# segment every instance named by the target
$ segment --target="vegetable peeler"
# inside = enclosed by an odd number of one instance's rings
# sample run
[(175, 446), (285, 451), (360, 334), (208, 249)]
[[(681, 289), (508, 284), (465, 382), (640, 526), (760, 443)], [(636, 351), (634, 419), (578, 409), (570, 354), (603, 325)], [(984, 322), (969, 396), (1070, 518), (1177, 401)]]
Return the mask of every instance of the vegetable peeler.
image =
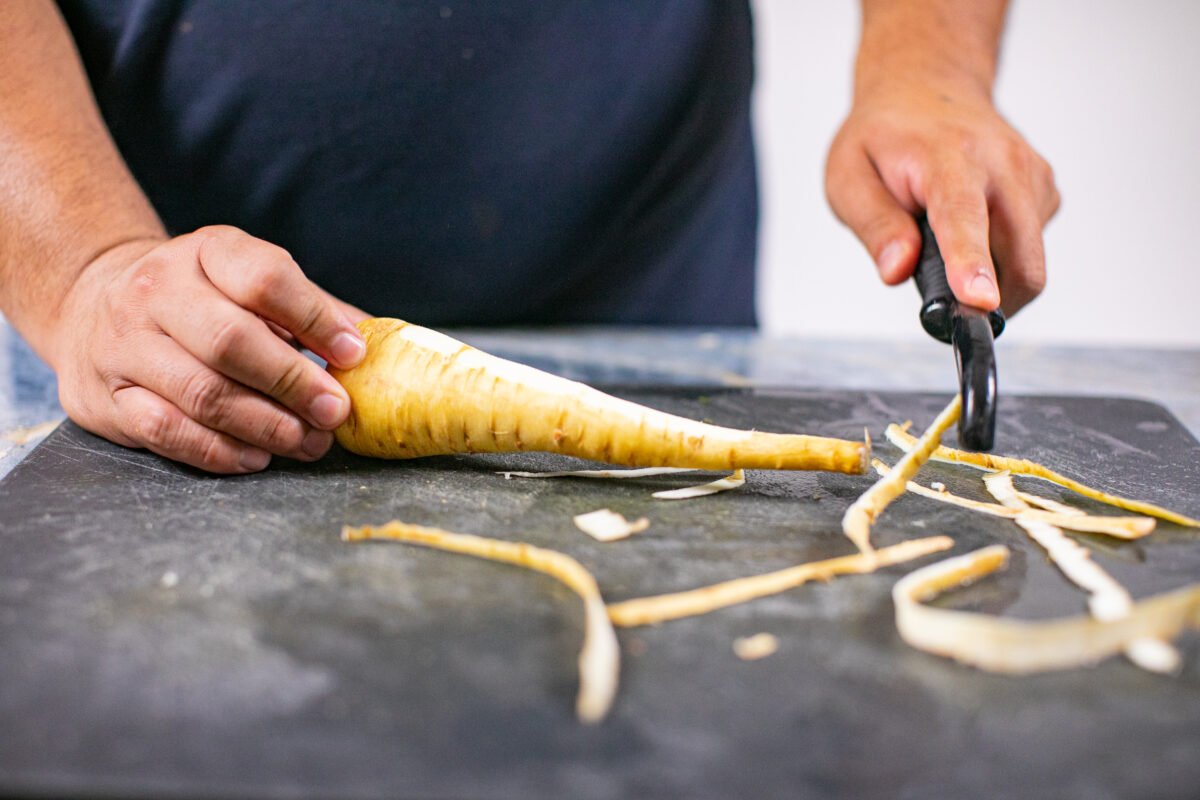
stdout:
[(962, 411), (958, 428), (959, 443), (968, 450), (990, 451), (994, 443), (997, 388), (994, 340), (1004, 329), (1005, 317), (999, 309), (988, 312), (959, 302), (952, 293), (946, 278), (944, 262), (935, 238), (924, 214), (917, 220), (922, 236), (922, 248), (914, 279), (922, 299), (920, 321), (926, 332), (940, 341), (952, 344), (957, 366), (962, 400)]

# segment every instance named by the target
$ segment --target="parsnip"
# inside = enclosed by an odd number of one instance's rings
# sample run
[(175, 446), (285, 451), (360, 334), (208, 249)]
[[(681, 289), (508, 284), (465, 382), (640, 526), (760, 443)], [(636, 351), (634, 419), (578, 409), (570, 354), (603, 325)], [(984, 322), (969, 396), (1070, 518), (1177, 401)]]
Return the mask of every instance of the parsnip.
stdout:
[(367, 343), (367, 355), (359, 365), (349, 370), (329, 369), (347, 390), (352, 402), (351, 416), (335, 433), (344, 448), (363, 455), (387, 458), (407, 458), (454, 453), (544, 451), (626, 466), (669, 466), (716, 470), (745, 468), (823, 470), (862, 474), (867, 470), (870, 447), (864, 443), (815, 436), (765, 433), (719, 427), (653, 410), (528, 366), (491, 356), (441, 333), (395, 319), (377, 318), (358, 323)]

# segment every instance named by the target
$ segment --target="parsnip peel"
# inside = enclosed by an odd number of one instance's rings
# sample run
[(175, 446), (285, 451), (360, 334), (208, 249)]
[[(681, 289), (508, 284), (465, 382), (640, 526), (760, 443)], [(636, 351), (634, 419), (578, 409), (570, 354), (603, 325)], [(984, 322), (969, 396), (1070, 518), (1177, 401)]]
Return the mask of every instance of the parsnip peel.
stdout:
[(663, 490), (652, 493), (652, 497), (663, 500), (680, 500), (706, 496), (742, 487), (746, 482), (743, 470), (738, 469), (731, 475), (708, 483), (669, 490)]
[(1011, 474), (1007, 471), (985, 475), (984, 482), (989, 492), (1003, 505), (1018, 512), (1015, 521), (1046, 551), (1050, 558), (1069, 580), (1089, 593), (1089, 607), (1093, 616), (1102, 621), (1112, 620), (1127, 614), (1132, 603), (1128, 592), (1092, 560), (1087, 549), (1066, 537), (1059, 527), (1020, 514), (1029, 508), (1016, 494), (1011, 482)]
[(937, 536), (907, 541), (873, 551), (806, 563), (769, 573), (732, 580), (692, 590), (627, 600), (608, 605), (608, 614), (613, 623), (620, 627), (632, 627), (697, 615), (791, 589), (813, 580), (828, 580), (838, 575), (869, 573), (880, 567), (901, 563), (950, 548), (954, 543), (949, 537)]
[(869, 537), (871, 525), (888, 505), (905, 491), (907, 481), (913, 477), (938, 446), (941, 435), (958, 420), (961, 412), (961, 396), (955, 395), (922, 436), (897, 464), (890, 474), (883, 476), (856, 500), (845, 512), (842, 523), (844, 533), (859, 549), (863, 554), (870, 554), (873, 550)]
[[(985, 475), (983, 480), (989, 492), (1005, 507), (1019, 512), (1015, 520), (1046, 552), (1054, 563), (1069, 580), (1089, 594), (1088, 605), (1091, 615), (1099, 621), (1110, 621), (1129, 615), (1133, 602), (1127, 590), (1092, 560), (1088, 550), (1065, 536), (1061, 528), (1042, 520), (1027, 516), (1029, 508), (1024, 498), (1013, 487), (1010, 473), (1006, 470)], [(1175, 649), (1165, 642), (1142, 637), (1126, 643), (1125, 651), (1130, 660), (1142, 667), (1157, 672), (1170, 671), (1178, 665), (1180, 658), (1176, 652), (1172, 658), (1170, 651)], [(1067, 520), (1077, 520), (1075, 516), (1067, 516)]]
[(740, 659), (747, 661), (759, 660), (777, 652), (779, 645), (778, 637), (770, 633), (764, 632), (749, 636), (736, 638), (733, 643), (733, 649), (736, 656)]
[(522, 566), (555, 577), (572, 589), (583, 599), (585, 610), (584, 642), (578, 659), (580, 682), (576, 705), (577, 716), (585, 723), (598, 723), (608, 712), (614, 699), (619, 677), (619, 646), (595, 579), (578, 561), (563, 553), (526, 544), (450, 532), (439, 529), (393, 521), (381, 526), (343, 527), (342, 534), (343, 541), (360, 541), (372, 539), (390, 539)]
[(1002, 545), (994, 545), (919, 568), (899, 580), (893, 588), (896, 624), (902, 638), (912, 646), (989, 671), (1012, 674), (1025, 674), (1086, 666), (1125, 651), (1131, 642), (1141, 639), (1171, 640), (1187, 628), (1200, 628), (1200, 583), (1134, 602), (1126, 616), (1105, 622), (1084, 615), (1045, 621), (1015, 620), (972, 612), (923, 605), (946, 590), (978, 580), (1007, 565), (1009, 550)]
[[(1112, 494), (1090, 487), (1039, 464), (1027, 460), (982, 453), (970, 452), (939, 446), (931, 455), (932, 460), (963, 464), (985, 470), (997, 471), (1008, 470), (1013, 474), (1037, 477), (1062, 486), (1084, 496), (1137, 513), (1152, 516), (1184, 526), (1200, 527), (1200, 521), (1152, 504)], [(917, 440), (900, 426), (893, 424), (886, 427), (885, 434), (889, 441), (906, 452), (916, 445)]]
[(550, 478), (571, 477), (601, 479), (621, 479), (651, 477), (669, 474), (699, 471), (692, 468), (668, 467), (652, 467), (614, 470), (579, 470), (538, 472), (524, 471), (504, 471), (499, 473), (507, 479), (516, 477), (523, 478)]
[(574, 516), (573, 521), (580, 530), (599, 541), (606, 542), (619, 540), (647, 529), (650, 523), (649, 519), (645, 517), (632, 521), (626, 519), (623, 515), (606, 508)]
[[(1123, 539), (1137, 539), (1150, 533), (1155, 528), (1155, 520), (1150, 517), (1113, 517), (1088, 515), (1083, 511), (1055, 503), (1053, 511), (1029, 508), (1022, 509), (1010, 508), (1000, 504), (970, 499), (946, 491), (923, 486), (913, 481), (908, 481), (905, 486), (909, 492), (942, 502), (974, 510), (993, 516), (1015, 520), (1019, 518), (1038, 521), (1075, 531), (1102, 534)], [(872, 459), (872, 467), (881, 475), (889, 474), (892, 470), (878, 459)], [(1028, 493), (1016, 492), (1016, 496), (1030, 503), (1044, 499)]]

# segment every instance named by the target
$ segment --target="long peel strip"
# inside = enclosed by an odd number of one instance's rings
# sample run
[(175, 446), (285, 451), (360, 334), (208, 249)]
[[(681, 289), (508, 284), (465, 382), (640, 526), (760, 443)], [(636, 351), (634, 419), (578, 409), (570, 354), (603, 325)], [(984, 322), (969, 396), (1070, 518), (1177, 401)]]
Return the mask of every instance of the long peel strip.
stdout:
[(785, 591), (813, 580), (827, 580), (837, 575), (869, 573), (880, 567), (904, 562), (950, 548), (954, 543), (949, 537), (938, 536), (907, 541), (865, 554), (861, 553), (802, 564), (769, 573), (732, 580), (688, 591), (632, 599), (608, 605), (608, 614), (614, 624), (621, 627), (644, 625), (696, 615)]
[(961, 412), (961, 396), (955, 395), (922, 436), (897, 464), (889, 474), (882, 477), (857, 499), (845, 512), (842, 523), (844, 533), (865, 555), (874, 552), (869, 540), (871, 525), (887, 506), (905, 491), (907, 481), (913, 477), (939, 445), (940, 436), (959, 419)]
[(554, 577), (575, 591), (583, 600), (585, 608), (585, 635), (578, 661), (580, 677), (576, 706), (577, 716), (585, 723), (596, 723), (606, 715), (614, 699), (619, 677), (619, 646), (595, 579), (577, 560), (563, 553), (526, 544), (450, 532), (439, 529), (393, 521), (381, 526), (343, 527), (342, 534), (343, 541), (359, 541), (373, 539), (390, 539), (522, 566)]

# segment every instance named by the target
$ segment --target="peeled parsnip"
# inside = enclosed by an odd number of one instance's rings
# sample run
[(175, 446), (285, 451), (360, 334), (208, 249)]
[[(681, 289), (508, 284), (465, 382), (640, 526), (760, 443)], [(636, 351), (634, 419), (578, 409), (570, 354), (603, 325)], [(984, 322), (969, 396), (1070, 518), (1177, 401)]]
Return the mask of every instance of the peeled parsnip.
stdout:
[(871, 448), (865, 443), (823, 437), (745, 431), (715, 426), (661, 412), (605, 394), (589, 386), (484, 353), (446, 335), (396, 319), (376, 318), (358, 323), (367, 343), (367, 355), (359, 365), (349, 370), (329, 369), (347, 390), (353, 404), (349, 419), (335, 432), (340, 444), (355, 453), (382, 458), (407, 458), (455, 453), (545, 451), (627, 466), (674, 466), (709, 470), (760, 469), (822, 470), (861, 474), (867, 470)]

